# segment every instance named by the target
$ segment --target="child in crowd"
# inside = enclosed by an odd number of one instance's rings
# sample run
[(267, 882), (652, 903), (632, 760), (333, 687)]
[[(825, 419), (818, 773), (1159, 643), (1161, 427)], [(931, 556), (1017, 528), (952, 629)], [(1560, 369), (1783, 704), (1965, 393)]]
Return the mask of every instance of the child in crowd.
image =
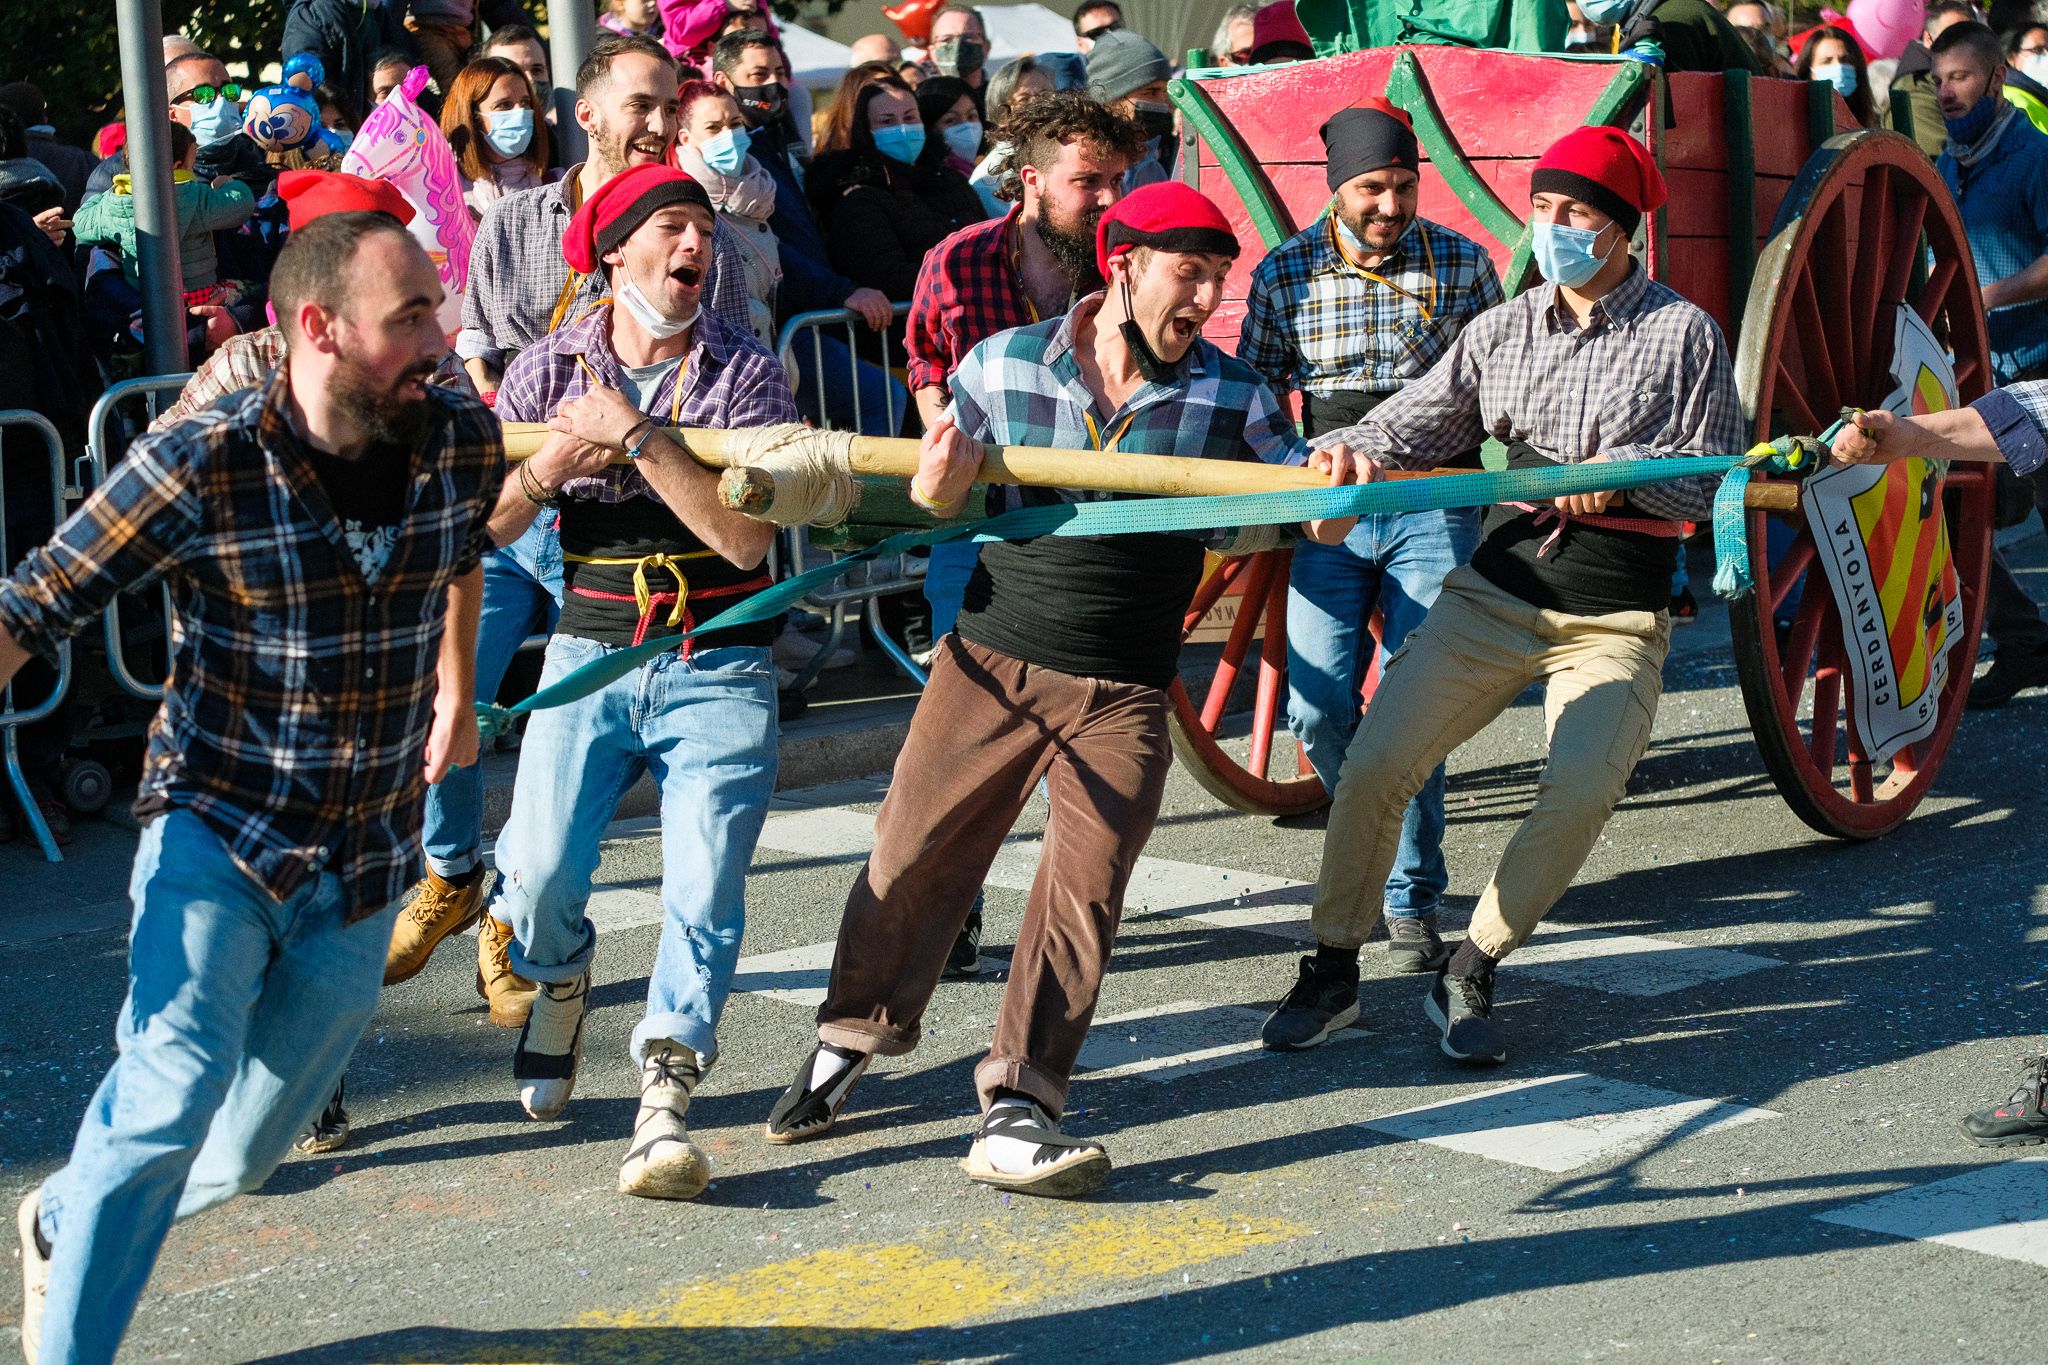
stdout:
[(598, 24), (614, 33), (631, 37), (645, 37), (660, 41), (664, 32), (658, 0), (608, 0), (598, 18)]
[[(256, 204), (250, 189), (231, 176), (223, 176), (209, 183), (194, 174), (198, 145), (193, 135), (184, 125), (174, 122), (168, 126), (173, 163), (173, 192), (187, 307), (211, 304), (226, 306), (239, 300), (245, 288), (240, 282), (218, 280), (213, 232), (241, 227), (252, 215)], [(116, 175), (111, 191), (86, 199), (77, 213), (73, 231), (80, 244), (105, 246), (118, 250), (123, 277), (132, 287), (140, 287), (137, 261), (135, 204), (130, 175)]]

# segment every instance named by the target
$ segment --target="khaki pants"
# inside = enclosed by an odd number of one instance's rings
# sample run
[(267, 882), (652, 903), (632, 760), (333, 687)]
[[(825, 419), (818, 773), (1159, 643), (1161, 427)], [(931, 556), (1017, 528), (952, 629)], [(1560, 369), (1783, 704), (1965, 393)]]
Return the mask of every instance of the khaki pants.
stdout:
[(1487, 955), (1501, 959), (1524, 941), (1570, 884), (1601, 832), (1650, 736), (1671, 629), (1665, 613), (1626, 612), (1588, 618), (1540, 609), (1505, 593), (1467, 565), (1447, 575), (1440, 597), (1388, 666), (1344, 761), (1330, 816), (1313, 915), (1317, 938), (1334, 947), (1362, 945), (1380, 915), (1384, 884), (1396, 856), (1404, 810), (1436, 765), (1505, 710), (1530, 683), (1544, 682), (1549, 752), (1534, 807), (1510, 841), (1473, 917), (1468, 936)]
[(942, 641), (877, 821), (876, 846), (848, 898), (826, 998), (817, 1015), (821, 1041), (883, 1056), (908, 1053), (919, 1041), (921, 1020), (951, 948), (1001, 845), (1042, 776), (1051, 800), (1042, 859), (1028, 899), (989, 1053), (974, 1075), (984, 1110), (999, 1089), (1029, 1095), (1057, 1116), (1096, 1005), (1129, 880), (1155, 822), (1171, 760), (1165, 692), (1156, 688), (1073, 676), (1025, 663), (949, 634)]

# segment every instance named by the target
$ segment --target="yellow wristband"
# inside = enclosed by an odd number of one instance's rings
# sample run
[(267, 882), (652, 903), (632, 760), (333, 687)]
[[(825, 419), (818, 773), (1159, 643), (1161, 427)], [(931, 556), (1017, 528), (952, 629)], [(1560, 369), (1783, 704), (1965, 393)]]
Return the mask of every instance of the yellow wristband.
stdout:
[(952, 508), (957, 500), (942, 501), (931, 497), (922, 492), (915, 477), (909, 482), (909, 495), (914, 504), (928, 511), (939, 512)]

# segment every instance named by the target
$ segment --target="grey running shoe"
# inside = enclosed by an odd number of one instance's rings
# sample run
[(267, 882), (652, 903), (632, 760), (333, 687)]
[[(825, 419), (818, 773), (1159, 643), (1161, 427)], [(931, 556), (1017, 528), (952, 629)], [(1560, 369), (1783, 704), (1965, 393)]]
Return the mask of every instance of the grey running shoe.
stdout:
[(1506, 1060), (1506, 1035), (1492, 1017), (1493, 971), (1466, 976), (1452, 976), (1447, 969), (1438, 972), (1425, 1004), (1425, 1014), (1442, 1029), (1441, 1050), (1457, 1061), (1483, 1065), (1498, 1065)]
[(1267, 1050), (1295, 1051), (1309, 1049), (1326, 1041), (1331, 1034), (1353, 1023), (1358, 1016), (1356, 963), (1351, 964), (1349, 971), (1322, 962), (1314, 953), (1301, 958), (1297, 983), (1263, 1024), (1261, 1042)]
[(1435, 914), (1426, 914), (1418, 916), (1398, 917), (1388, 915), (1386, 922), (1389, 937), (1388, 964), (1393, 971), (1406, 974), (1416, 974), (1439, 971), (1448, 963), (1451, 953), (1439, 934)]

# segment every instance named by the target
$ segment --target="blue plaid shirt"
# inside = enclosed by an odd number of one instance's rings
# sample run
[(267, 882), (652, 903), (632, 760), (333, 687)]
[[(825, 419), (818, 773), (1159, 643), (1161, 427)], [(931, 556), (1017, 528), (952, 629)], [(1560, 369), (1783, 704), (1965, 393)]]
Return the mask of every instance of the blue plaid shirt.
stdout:
[(1328, 213), (1268, 254), (1253, 273), (1237, 355), (1276, 386), (1326, 396), (1341, 391), (1388, 393), (1421, 376), (1443, 356), (1467, 322), (1505, 297), (1488, 253), (1470, 239), (1418, 217), (1377, 269), (1368, 270), (1346, 258), (1333, 214)]
[[(1305, 462), (1309, 450), (1273, 394), (1252, 369), (1199, 337), (1165, 381), (1143, 383), (1115, 413), (1099, 414), (1082, 374), (1076, 351), (1076, 324), (1098, 311), (1105, 295), (1097, 292), (1060, 318), (998, 333), (970, 350), (951, 378), (951, 413), (965, 435), (986, 443), (1293, 464)], [(964, 638), (1031, 664), (1073, 675), (1163, 688), (1171, 682), (1178, 657), (1182, 619), (1202, 571), (1201, 541), (1188, 535), (1140, 534), (1103, 537), (1052, 537), (987, 544), (968, 588), (958, 630)], [(1076, 489), (1003, 489), (1010, 505), (1108, 499), (1118, 495)]]
[(2048, 381), (2027, 381), (1993, 390), (1970, 405), (1984, 419), (2009, 467), (2020, 477), (2034, 477), (2048, 469)]

